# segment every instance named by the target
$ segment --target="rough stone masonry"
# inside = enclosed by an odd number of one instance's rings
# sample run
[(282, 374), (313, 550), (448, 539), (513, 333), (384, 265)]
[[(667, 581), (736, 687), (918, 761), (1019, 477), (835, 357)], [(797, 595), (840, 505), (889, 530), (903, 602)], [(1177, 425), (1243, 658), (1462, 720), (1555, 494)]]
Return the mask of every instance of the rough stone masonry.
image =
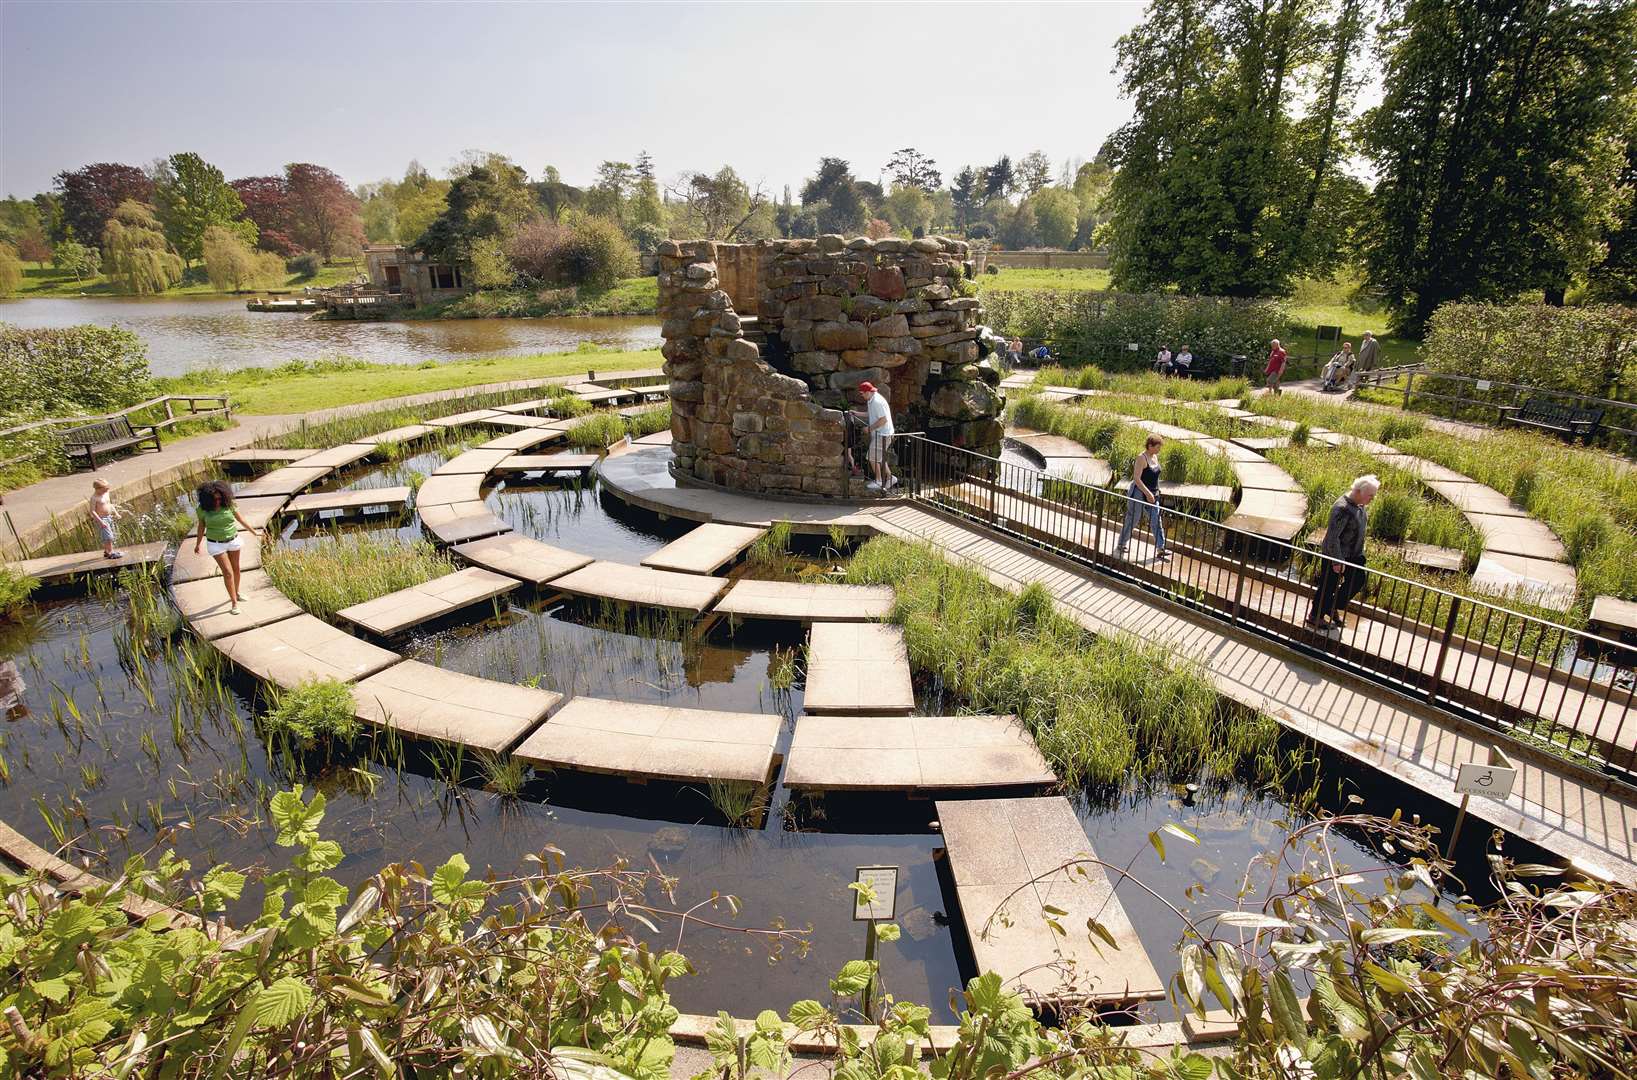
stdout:
[(898, 432), (923, 431), (931, 438), (991, 455), (999, 453), (1004, 402), (990, 337), (981, 325), (981, 305), (972, 293), (966, 243), (942, 238), (872, 240), (828, 235), (815, 239), (779, 240), (737, 245), (700, 241), (660, 244), (659, 305), (672, 410), (673, 468), (678, 476), (751, 492), (841, 497), (851, 490), (844, 458), (844, 409), (858, 407), (857, 386), (867, 379), (888, 396)]

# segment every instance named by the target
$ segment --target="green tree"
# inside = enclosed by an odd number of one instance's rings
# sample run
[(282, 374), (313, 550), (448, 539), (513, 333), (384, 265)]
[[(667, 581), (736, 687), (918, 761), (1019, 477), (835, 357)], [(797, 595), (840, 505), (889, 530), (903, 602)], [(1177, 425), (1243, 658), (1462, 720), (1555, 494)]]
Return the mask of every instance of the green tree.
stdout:
[(772, 209), (768, 199), (759, 188), (753, 193), (730, 166), (724, 166), (714, 175), (699, 173), (691, 175), (684, 185), (670, 190), (676, 200), (673, 227), (679, 237), (727, 241), (739, 241), (772, 235)]
[[(802, 206), (814, 206), (817, 211), (817, 222), (822, 233), (858, 234), (862, 232), (869, 217), (869, 208), (847, 161), (839, 158), (825, 157), (820, 159), (818, 170), (803, 186), (801, 196)], [(816, 209), (819, 202), (824, 204), (823, 209)]]
[(955, 227), (963, 232), (973, 220), (979, 205), (982, 192), (982, 179), (977, 171), (968, 166), (958, 173), (950, 185)]
[(1637, 124), (1626, 139), (1625, 161), (1619, 185), (1625, 196), (1624, 208), (1618, 223), (1605, 237), (1606, 254), (1589, 276), (1589, 294), (1595, 299), (1626, 304), (1637, 303)]
[(1073, 192), (1063, 188), (1048, 187), (1029, 200), (1035, 215), (1040, 242), (1045, 246), (1055, 248), (1067, 248), (1074, 242), (1079, 221), (1080, 205)]
[(281, 280), (285, 275), (283, 258), (275, 253), (253, 250), (237, 231), (221, 226), (210, 226), (202, 237), (202, 256), (208, 277), (215, 290), (226, 292), (238, 292), (266, 286)]
[(103, 233), (104, 273), (126, 292), (137, 295), (147, 295), (162, 292), (181, 281), (184, 268), (183, 260), (169, 248), (164, 231), (151, 209), (130, 199), (120, 204), (108, 221)]
[(1031, 197), (1051, 184), (1051, 160), (1043, 151), (1036, 150), (1026, 155), (1016, 163), (1016, 181), (1018, 189), (1027, 197)]
[(23, 265), (16, 251), (8, 244), (0, 243), (0, 296), (11, 296), (17, 292), (23, 280)]
[(986, 198), (1004, 197), (1016, 190), (1016, 174), (1009, 155), (1003, 155), (1000, 159), (983, 171), (983, 193)]
[(417, 246), (441, 261), (463, 265), (470, 264), (473, 244), (480, 239), (495, 239), (503, 244), (534, 211), (534, 198), (524, 170), (500, 155), (489, 155), (482, 164), (472, 165), (469, 171), (453, 180), (446, 197), (444, 209), (419, 238)]
[(1383, 32), (1387, 48), (1384, 98), (1364, 119), (1365, 146), (1379, 173), (1367, 245), (1370, 281), (1384, 293), (1401, 331), (1418, 334), (1439, 304), (1452, 299), (1502, 300), (1539, 287), (1554, 297), (1603, 256), (1602, 239), (1618, 222), (1637, 50), (1637, 9), (1627, 0), (1535, 0), (1472, 4), (1410, 0)]
[(615, 161), (603, 161), (598, 169), (596, 183), (588, 190), (586, 206), (588, 211), (624, 224), (627, 210), (627, 202), (631, 195), (636, 178), (633, 167), (630, 163)]
[(907, 231), (913, 236), (922, 236), (930, 229), (933, 219), (933, 203), (925, 191), (918, 186), (896, 185), (890, 195), (882, 201), (880, 208), (881, 217), (891, 225), (893, 229)]
[(885, 167), (885, 171), (892, 175), (895, 185), (905, 187), (912, 187), (928, 193), (938, 189), (943, 181), (935, 161), (912, 147), (907, 147), (896, 151)]
[(258, 231), (254, 223), (244, 218), (245, 208), (240, 196), (226, 180), (221, 170), (203, 160), (198, 154), (187, 152), (173, 155), (159, 165), (155, 182), (155, 196), (159, 219), (170, 244), (188, 266), (202, 258), (204, 232), (215, 225), (230, 229), (248, 245), (256, 244)]
[(58, 243), (53, 251), (53, 263), (58, 270), (73, 275), (77, 282), (82, 282), (95, 276), (98, 272), (101, 257), (97, 249), (82, 244), (75, 240), (69, 239)]

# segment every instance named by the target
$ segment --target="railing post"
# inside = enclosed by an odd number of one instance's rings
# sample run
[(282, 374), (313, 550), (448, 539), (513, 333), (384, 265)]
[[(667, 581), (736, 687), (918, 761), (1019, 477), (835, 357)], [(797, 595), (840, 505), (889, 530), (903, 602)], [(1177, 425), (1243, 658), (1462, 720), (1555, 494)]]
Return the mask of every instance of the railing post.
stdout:
[(1242, 538), (1240, 545), (1241, 549), (1239, 563), (1236, 575), (1236, 584), (1231, 617), (1231, 621), (1236, 623), (1240, 620), (1243, 591), (1248, 568), (1248, 559), (1250, 547), (1248, 538)]
[(1460, 597), (1452, 595), (1449, 613), (1439, 647), (1439, 651), (1432, 674), (1432, 679), (1428, 694), (1429, 701), (1435, 700), (1441, 681), (1441, 676), (1450, 642), (1453, 636), (1460, 606)]
[(1410, 407), (1410, 404), (1415, 376), (1416, 372), (1412, 370), (1407, 374), (1403, 398), (1402, 408), (1407, 411)]
[(1092, 509), (1094, 529), (1092, 552), (1092, 561), (1094, 566), (1101, 564), (1101, 540), (1103, 517), (1103, 504), (1105, 493), (1104, 489), (1097, 487), (1092, 487), (1093, 497), (1093, 505)]

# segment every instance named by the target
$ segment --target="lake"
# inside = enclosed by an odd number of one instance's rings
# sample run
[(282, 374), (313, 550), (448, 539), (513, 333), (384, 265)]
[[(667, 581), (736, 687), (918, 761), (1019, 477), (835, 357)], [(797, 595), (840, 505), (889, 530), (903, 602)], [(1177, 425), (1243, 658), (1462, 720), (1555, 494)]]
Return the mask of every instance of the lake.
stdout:
[(30, 298), (0, 302), (0, 321), (30, 328), (82, 325), (116, 326), (136, 333), (146, 344), (153, 374), (167, 377), (205, 366), (228, 368), (275, 365), (288, 360), (344, 355), (379, 363), (415, 364), (423, 361), (573, 351), (585, 342), (612, 350), (656, 349), (662, 343), (658, 319), (644, 316), (412, 321), (315, 321), (304, 315), (248, 312), (244, 298)]

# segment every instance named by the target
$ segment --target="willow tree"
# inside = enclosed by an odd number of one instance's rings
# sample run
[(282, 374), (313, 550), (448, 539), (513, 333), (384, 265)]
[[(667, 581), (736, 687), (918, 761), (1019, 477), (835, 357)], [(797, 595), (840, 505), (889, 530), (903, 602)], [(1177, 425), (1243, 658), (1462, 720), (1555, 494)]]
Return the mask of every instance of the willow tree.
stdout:
[(268, 285), (284, 278), (284, 260), (276, 253), (253, 250), (237, 232), (221, 226), (211, 226), (202, 235), (202, 256), (210, 283), (219, 291), (236, 292)]
[(169, 249), (164, 232), (153, 212), (146, 206), (133, 200), (127, 200), (118, 206), (108, 221), (103, 231), (104, 272), (126, 292), (138, 295), (147, 295), (162, 292), (181, 281), (184, 269), (182, 259)]

